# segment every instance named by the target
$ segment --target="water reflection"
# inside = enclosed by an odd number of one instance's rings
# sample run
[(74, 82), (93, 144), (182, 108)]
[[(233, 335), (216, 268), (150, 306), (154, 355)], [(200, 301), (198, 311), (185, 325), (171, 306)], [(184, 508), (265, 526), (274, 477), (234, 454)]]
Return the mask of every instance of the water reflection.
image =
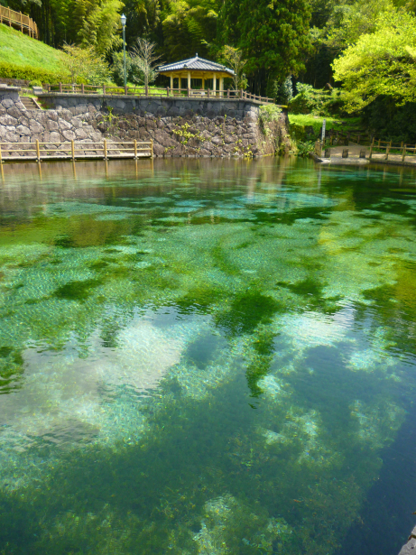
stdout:
[(136, 553), (139, 544), (143, 553), (273, 553), (326, 555), (337, 551), (383, 465), (379, 455), (393, 442), (405, 419), (414, 388), (414, 264), (414, 197), (394, 189), (412, 187), (414, 173), (315, 167), (308, 161), (284, 160), (243, 161), (179, 160), (124, 161), (42, 164), (42, 180), (35, 165), (5, 167), (5, 181), (0, 198), (0, 430), (0, 553)]

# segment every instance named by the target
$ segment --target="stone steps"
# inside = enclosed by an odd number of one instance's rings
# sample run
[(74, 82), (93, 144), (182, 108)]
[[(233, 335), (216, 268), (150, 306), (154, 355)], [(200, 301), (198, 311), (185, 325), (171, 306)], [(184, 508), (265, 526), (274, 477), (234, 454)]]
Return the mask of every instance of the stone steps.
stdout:
[(24, 106), (26, 110), (38, 110), (41, 108), (40, 107), (36, 101), (32, 98), (30, 97), (26, 97), (22, 96), (21, 98), (20, 96), (20, 100)]

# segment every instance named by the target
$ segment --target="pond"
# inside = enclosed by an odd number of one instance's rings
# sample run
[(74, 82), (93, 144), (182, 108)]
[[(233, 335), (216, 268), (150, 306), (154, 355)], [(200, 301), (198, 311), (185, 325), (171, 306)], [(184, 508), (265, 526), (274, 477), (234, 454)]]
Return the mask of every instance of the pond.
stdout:
[(414, 524), (416, 481), (415, 339), (416, 331), (416, 173), (402, 168), (318, 167), (308, 160), (268, 158), (260, 161), (174, 160), (41, 164), (3, 166), (0, 195), (0, 555), (123, 554), (232, 555), (269, 554), (300, 555), (396, 555)]

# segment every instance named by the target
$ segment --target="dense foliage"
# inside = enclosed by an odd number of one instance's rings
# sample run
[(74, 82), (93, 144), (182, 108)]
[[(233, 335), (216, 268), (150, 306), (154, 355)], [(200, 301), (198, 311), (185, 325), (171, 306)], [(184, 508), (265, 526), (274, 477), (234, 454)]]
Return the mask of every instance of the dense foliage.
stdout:
[[(92, 48), (99, 58), (104, 57), (110, 66), (112, 78), (118, 84), (123, 84), (124, 68), (121, 52), (121, 12), (127, 16), (127, 49), (130, 53), (140, 38), (153, 44), (160, 63), (167, 63), (198, 55), (217, 61), (235, 69), (238, 75), (233, 86), (276, 98), (279, 104), (289, 104), (296, 113), (333, 114), (360, 113), (372, 130), (379, 128), (391, 134), (391, 121), (400, 121), (400, 131), (405, 137), (413, 117), (405, 117), (415, 102), (416, 18), (416, 0), (256, 0), (114, 0), (0, 0), (4, 4), (30, 14), (37, 22), (43, 41), (57, 48), (70, 44), (86, 49)], [(128, 81), (142, 81), (142, 70), (136, 68), (141, 61), (127, 56)], [(165, 78), (160, 77), (160, 85), (166, 86)], [(379, 122), (387, 113), (386, 124)]]

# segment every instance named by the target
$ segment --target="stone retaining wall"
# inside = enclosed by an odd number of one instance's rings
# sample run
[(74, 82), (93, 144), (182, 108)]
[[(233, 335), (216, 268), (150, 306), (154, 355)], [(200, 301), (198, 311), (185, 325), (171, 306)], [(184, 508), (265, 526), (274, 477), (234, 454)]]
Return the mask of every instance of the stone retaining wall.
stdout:
[(206, 157), (243, 156), (261, 156), (274, 153), (279, 146), (288, 142), (288, 117), (282, 113), (278, 121), (263, 123), (259, 117), (259, 106), (246, 100), (169, 98), (160, 99), (96, 95), (62, 94), (43, 94), (38, 98), (48, 110), (26, 110), (20, 100), (17, 88), (4, 88), (0, 87), (0, 142), (17, 143), (40, 141), (54, 143), (74, 140), (81, 141), (124, 140), (153, 140), (155, 156), (202, 156)]

